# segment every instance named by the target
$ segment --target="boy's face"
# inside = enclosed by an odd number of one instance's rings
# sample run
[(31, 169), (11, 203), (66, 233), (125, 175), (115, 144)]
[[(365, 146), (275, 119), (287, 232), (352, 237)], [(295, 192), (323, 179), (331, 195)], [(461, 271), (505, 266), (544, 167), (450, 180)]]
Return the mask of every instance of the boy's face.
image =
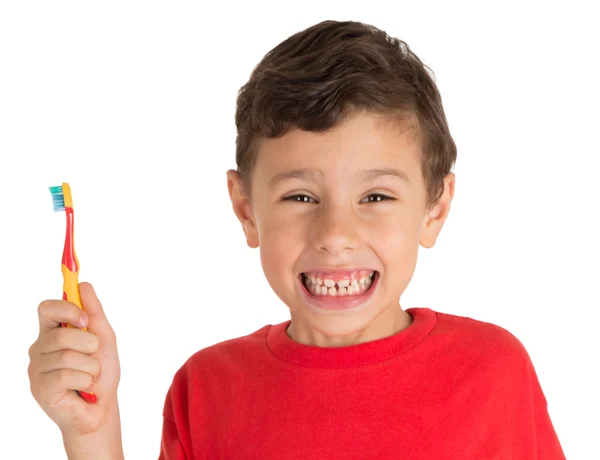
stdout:
[(420, 166), (420, 158), (414, 130), (402, 130), (379, 115), (361, 113), (323, 134), (294, 130), (278, 139), (263, 140), (252, 176), (251, 200), (245, 199), (239, 175), (234, 171), (228, 171), (228, 184), (234, 210), (243, 226), (249, 247), (259, 247), (263, 270), (272, 289), (290, 309), (292, 321), (287, 334), (298, 342), (321, 347), (347, 346), (389, 336), (410, 325), (410, 316), (399, 306), (399, 300), (414, 273), (419, 245), (432, 248), (448, 213), (454, 189), (454, 174), (450, 173), (445, 179), (444, 195), (433, 208), (426, 209), (426, 190)]

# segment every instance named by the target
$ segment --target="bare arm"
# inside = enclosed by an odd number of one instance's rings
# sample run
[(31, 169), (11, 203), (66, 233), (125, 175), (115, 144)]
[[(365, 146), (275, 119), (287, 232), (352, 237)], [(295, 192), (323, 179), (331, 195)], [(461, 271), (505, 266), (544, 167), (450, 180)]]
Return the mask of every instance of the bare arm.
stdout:
[(106, 420), (99, 429), (89, 434), (74, 434), (63, 433), (63, 441), (68, 460), (124, 460), (124, 456), (122, 444), (120, 416), (118, 403), (116, 400), (106, 407)]

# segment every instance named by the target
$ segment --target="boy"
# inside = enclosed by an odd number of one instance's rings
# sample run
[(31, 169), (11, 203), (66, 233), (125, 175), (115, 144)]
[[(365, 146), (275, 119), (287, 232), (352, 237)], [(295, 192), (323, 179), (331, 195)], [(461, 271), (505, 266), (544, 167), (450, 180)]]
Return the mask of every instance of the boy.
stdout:
[[(236, 116), (237, 136), (237, 170), (226, 173), (233, 208), (251, 248), (260, 247), (261, 263), (269, 284), (290, 310), (291, 321), (266, 326), (249, 335), (213, 345), (194, 354), (175, 375), (165, 401), (160, 460), (202, 459), (565, 459), (549, 417), (546, 400), (526, 350), (512, 334), (494, 325), (425, 308), (402, 309), (398, 303), (414, 272), (419, 245), (432, 248), (447, 217), (454, 192), (456, 148), (448, 128), (438, 90), (426, 68), (404, 43), (362, 23), (325, 21), (292, 36), (268, 53), (239, 93)], [(80, 289), (87, 316), (70, 303), (53, 299), (39, 304), (40, 336), (31, 348), (30, 380), (33, 396), (60, 428), (69, 458), (123, 459), (117, 393), (120, 371), (115, 337), (91, 286), (82, 282)], [(94, 391), (99, 402), (90, 405), (77, 396), (73, 390)], [(89, 330), (57, 328), (62, 320)]]

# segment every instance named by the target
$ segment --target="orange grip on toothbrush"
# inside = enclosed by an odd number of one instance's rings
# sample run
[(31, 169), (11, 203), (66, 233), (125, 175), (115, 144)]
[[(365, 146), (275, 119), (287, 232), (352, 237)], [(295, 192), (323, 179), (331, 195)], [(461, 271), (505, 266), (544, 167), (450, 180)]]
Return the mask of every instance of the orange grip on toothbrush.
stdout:
[[(63, 299), (75, 304), (83, 311), (79, 293), (78, 282), (79, 265), (74, 246), (74, 218), (73, 209), (71, 203), (70, 190), (67, 184), (63, 184), (65, 199), (65, 209), (67, 221), (65, 243), (62, 260), (61, 269), (63, 276)], [(93, 393), (88, 393), (81, 391), (76, 392), (87, 402), (95, 403), (97, 399)], [(70, 324), (62, 323), (61, 327), (72, 327)], [(82, 329), (87, 331), (87, 328)]]

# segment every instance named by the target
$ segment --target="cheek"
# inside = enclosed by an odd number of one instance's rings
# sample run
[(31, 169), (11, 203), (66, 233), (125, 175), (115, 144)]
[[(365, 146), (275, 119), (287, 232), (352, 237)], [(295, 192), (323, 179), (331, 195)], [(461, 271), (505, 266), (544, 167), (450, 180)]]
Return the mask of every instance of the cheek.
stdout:
[(389, 219), (374, 228), (371, 236), (372, 246), (377, 253), (379, 258), (386, 267), (388, 271), (395, 271), (402, 270), (406, 267), (409, 268), (415, 263), (418, 247), (419, 227), (409, 220), (393, 219)]
[(259, 249), (262, 268), (268, 283), (274, 291), (284, 303), (289, 304), (289, 296), (292, 296), (294, 278), (289, 275), (294, 272), (295, 265), (305, 247), (304, 234), (302, 227), (297, 224), (287, 223), (282, 219), (263, 220), (258, 227), (260, 240)]
[(271, 218), (261, 221), (258, 228), (259, 232), (261, 257), (264, 264), (270, 267), (285, 267), (289, 268), (295, 261), (305, 246), (306, 232), (301, 223), (298, 219), (287, 219), (279, 214), (279, 218)]

